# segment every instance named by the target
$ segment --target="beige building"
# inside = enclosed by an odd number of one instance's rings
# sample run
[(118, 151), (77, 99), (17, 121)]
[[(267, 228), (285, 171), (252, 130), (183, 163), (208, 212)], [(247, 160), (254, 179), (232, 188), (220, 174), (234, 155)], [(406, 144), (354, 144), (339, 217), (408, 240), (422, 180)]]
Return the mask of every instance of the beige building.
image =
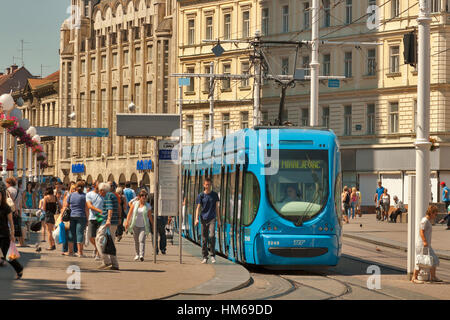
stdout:
[[(136, 188), (140, 184), (150, 185), (151, 172), (140, 172), (135, 169), (138, 160), (153, 160), (152, 145), (149, 140), (139, 139), (128, 139), (116, 136), (116, 113), (128, 113), (128, 106), (132, 101), (136, 106), (136, 113), (175, 113), (175, 80), (169, 76), (175, 72), (175, 64), (173, 31), (176, 27), (174, 0), (106, 0), (100, 1), (84, 0), (76, 0), (71, 3), (78, 6), (81, 17), (67, 20), (61, 28), (61, 73), (60, 96), (62, 113), (61, 127), (110, 128), (109, 138), (63, 138), (58, 148), (60, 152), (60, 169), (58, 173), (67, 181), (80, 177), (90, 182), (95, 180), (120, 182), (131, 181)], [(71, 173), (71, 164), (84, 164), (86, 172), (79, 174)], [(75, 113), (75, 119), (67, 117), (70, 113)]]
[[(319, 51), (320, 75), (346, 76), (339, 88), (328, 88), (328, 81), (320, 81), (319, 118), (323, 125), (333, 130), (339, 137), (343, 153), (342, 164), (344, 184), (351, 186), (360, 185), (364, 205), (372, 205), (377, 179), (381, 179), (391, 196), (397, 195), (403, 202), (408, 203), (408, 175), (415, 172), (415, 151), (414, 146), (417, 111), (417, 71), (415, 67), (405, 64), (403, 56), (403, 35), (417, 29), (418, 1), (399, 0), (395, 1), (355, 0), (337, 1), (323, 0), (320, 9), (320, 38), (336, 41), (356, 41), (379, 42), (381, 46), (321, 45)], [(432, 0), (431, 42), (431, 136), (437, 139), (440, 148), (431, 153), (433, 201), (438, 201), (440, 196), (439, 181), (450, 181), (450, 94), (449, 90), (450, 72), (450, 17), (447, 0)], [(311, 40), (311, 1), (276, 0), (272, 1), (261, 1), (263, 39)], [(297, 83), (296, 88), (287, 90), (286, 115), (294, 124), (305, 125), (309, 123), (310, 82)], [(269, 74), (293, 74), (295, 57), (295, 50), (291, 48), (267, 49)], [(265, 120), (273, 122), (278, 115), (279, 95), (280, 91), (272, 82), (265, 82), (263, 88), (262, 109)], [(309, 47), (301, 47), (297, 57), (297, 68), (309, 68), (311, 52)], [(371, 10), (367, 16), (369, 5), (379, 5), (380, 27), (371, 29)]]
[[(225, 51), (220, 57), (216, 57), (211, 50), (216, 44), (206, 43), (202, 40), (229, 40), (234, 39), (247, 40), (253, 38), (258, 27), (260, 18), (259, 1), (255, 0), (227, 0), (199, 1), (179, 0), (177, 9), (178, 19), (177, 41), (178, 45), (178, 73), (189, 73), (202, 74), (211, 73), (211, 62), (215, 63), (213, 73), (218, 74), (253, 74), (252, 62), (250, 58), (252, 51), (248, 43), (220, 43)], [(217, 137), (253, 125), (253, 78), (243, 80), (217, 79), (214, 86), (214, 129)], [(198, 78), (191, 78), (189, 86), (184, 87), (183, 94), (183, 106), (184, 128), (188, 130), (191, 137), (186, 142), (200, 143), (206, 140), (209, 127), (209, 114), (210, 106), (209, 101), (210, 85), (209, 78)]]

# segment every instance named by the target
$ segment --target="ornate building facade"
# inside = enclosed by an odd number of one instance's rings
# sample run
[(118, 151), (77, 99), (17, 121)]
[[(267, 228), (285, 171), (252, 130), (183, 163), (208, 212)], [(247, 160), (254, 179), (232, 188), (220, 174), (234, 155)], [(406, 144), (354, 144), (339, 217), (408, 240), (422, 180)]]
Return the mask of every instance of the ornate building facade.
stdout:
[[(136, 113), (175, 113), (175, 80), (169, 75), (175, 72), (175, 62), (173, 33), (176, 21), (174, 0), (105, 0), (101, 1), (77, 0), (71, 2), (80, 13), (80, 18), (68, 19), (61, 28), (61, 76), (60, 91), (61, 111), (61, 127), (109, 128), (110, 132), (107, 138), (63, 137), (59, 147), (61, 162), (60, 172), (66, 180), (73, 180), (79, 177), (89, 182), (96, 180), (123, 183), (130, 180), (136, 188), (141, 184), (149, 185), (152, 172), (136, 171), (137, 160), (153, 160), (153, 144), (147, 139), (131, 139), (116, 136), (116, 113), (128, 113), (128, 106), (132, 101), (136, 106)], [(84, 164), (85, 171), (81, 173), (71, 173), (72, 164)]]

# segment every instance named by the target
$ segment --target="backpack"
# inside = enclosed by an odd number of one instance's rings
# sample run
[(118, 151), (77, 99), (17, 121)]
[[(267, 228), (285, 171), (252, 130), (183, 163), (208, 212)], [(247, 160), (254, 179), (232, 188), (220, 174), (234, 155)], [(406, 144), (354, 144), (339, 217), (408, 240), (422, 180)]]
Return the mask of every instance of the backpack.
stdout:
[(12, 212), (15, 213), (16, 211), (16, 209), (15, 202), (18, 196), (19, 192), (18, 189), (16, 195), (16, 196), (14, 200), (11, 197), (9, 191), (7, 193), (7, 197), (6, 201), (8, 206), (10, 207)]

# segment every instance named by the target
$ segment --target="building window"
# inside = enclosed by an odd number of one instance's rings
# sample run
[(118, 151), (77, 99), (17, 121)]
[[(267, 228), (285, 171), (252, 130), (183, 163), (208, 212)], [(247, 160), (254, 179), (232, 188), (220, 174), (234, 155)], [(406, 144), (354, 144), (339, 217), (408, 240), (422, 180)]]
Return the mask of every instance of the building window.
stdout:
[(391, 17), (397, 17), (399, 15), (400, 9), (400, 0), (392, 0), (391, 5)]
[(372, 135), (375, 134), (375, 104), (368, 104), (367, 107), (367, 133), (368, 135)]
[(224, 17), (224, 39), (230, 39), (231, 35), (231, 14), (225, 14)]
[(147, 46), (147, 60), (151, 61), (153, 57), (153, 46)]
[(147, 110), (144, 111), (146, 112), (148, 112), (153, 109), (149, 107), (152, 105), (152, 81), (148, 81), (150, 82), (147, 82)]
[(389, 118), (389, 122), (390, 133), (396, 133), (398, 132), (399, 124), (399, 107), (398, 102), (394, 102), (396, 103), (390, 103)]
[(208, 40), (212, 40), (213, 38), (213, 17), (211, 16), (207, 17), (206, 18), (206, 39)]
[(346, 21), (345, 19), (346, 24), (351, 24), (352, 20), (352, 0), (346, 0)]
[[(230, 78), (229, 78), (222, 80), (222, 89), (225, 90), (229, 90), (231, 87), (231, 83)], [(231, 65), (229, 64), (224, 64), (223, 67), (223, 74), (226, 75), (231, 74)]]
[(96, 70), (96, 60), (95, 58), (91, 58), (91, 72), (95, 72)]
[(209, 141), (210, 140), (209, 135), (209, 127), (210, 129), (209, 122), (209, 114), (204, 114), (203, 117), (203, 142)]
[[(204, 91), (209, 93), (210, 89), (210, 79), (212, 78), (206, 77), (203, 80), (203, 89)], [(204, 66), (204, 73), (206, 74), (210, 74), (211, 72), (211, 67), (209, 64)]]
[(331, 59), (331, 55), (329, 54), (324, 54), (323, 57), (323, 75), (326, 76), (330, 76)]
[(431, 0), (431, 12), (434, 13), (440, 12), (441, 8), (440, 9), (440, 4), (441, 0)]
[(243, 27), (242, 33), (242, 37), (244, 38), (248, 38), (250, 34), (250, 12), (248, 11), (244, 11), (243, 14), (243, 19), (242, 23), (243, 23), (242, 27)]
[(141, 107), (139, 102), (141, 101), (140, 84), (138, 83), (135, 84), (134, 97), (134, 101), (137, 105), (137, 107), (136, 112), (138, 113), (140, 112), (139, 108)]
[(398, 73), (399, 71), (400, 56), (399, 51), (399, 46), (394, 46), (390, 47), (390, 73)]
[(323, 0), (324, 16), (324, 27), (330, 27), (331, 23), (330, 3), (330, 0)]
[(352, 106), (345, 106), (344, 109), (344, 135), (351, 135), (352, 129)]
[(376, 74), (376, 49), (370, 49), (368, 50), (367, 61), (367, 75), (371, 76)]
[(228, 113), (223, 113), (222, 116), (222, 135), (224, 136), (229, 134), (230, 132), (230, 114)]
[(187, 115), (186, 118), (186, 129), (188, 133), (188, 135), (189, 136), (185, 137), (185, 143), (191, 144), (193, 143), (194, 133), (194, 116), (192, 115)]
[[(248, 61), (241, 63), (241, 73), (244, 75), (249, 75), (249, 70), (250, 66)], [(248, 87), (249, 85), (249, 79), (245, 79), (241, 80), (241, 87)]]
[(117, 66), (118, 59), (118, 55), (117, 53), (113, 53), (112, 56), (112, 62), (113, 68), (116, 68)]
[[(188, 87), (188, 91), (190, 92), (194, 92), (195, 90), (195, 82), (193, 77), (190, 77), (190, 83)], [(195, 71), (194, 67), (188, 67), (186, 73), (194, 73)]]
[(416, 127), (417, 129), (417, 109), (418, 105), (417, 104), (417, 100), (414, 100), (414, 121), (413, 125), (414, 125), (413, 131), (415, 132), (417, 131)]
[(303, 26), (304, 30), (308, 30), (310, 27), (310, 6), (309, 2), (305, 2), (303, 5), (303, 19), (304, 17)]
[(262, 122), (264, 125), (268, 125), (269, 123), (269, 116), (268, 111), (262, 111)]
[(243, 112), (240, 113), (241, 119), (241, 129), (244, 129), (249, 127), (249, 112), (247, 111)]
[(140, 48), (136, 48), (135, 51), (135, 64), (139, 64), (141, 60), (141, 50)]
[(127, 50), (124, 51), (123, 60), (123, 64), (126, 66), (128, 66), (129, 62), (129, 51)]
[(268, 8), (264, 8), (263, 10), (262, 8), (262, 35), (268, 35), (269, 33), (269, 10)]
[(327, 128), (329, 128), (329, 115), (330, 109), (327, 105), (327, 107), (322, 107), (322, 125)]
[(302, 64), (304, 71), (305, 76), (309, 76), (310, 74), (310, 60), (309, 56), (303, 56), (302, 59)]
[(289, 31), (289, 6), (283, 6), (282, 9), (282, 33), (288, 33)]
[(281, 74), (284, 75), (288, 75), (289, 73), (289, 58), (287, 57), (283, 58), (282, 57), (281, 64)]
[(345, 59), (344, 63), (345, 73), (344, 73), (346, 78), (351, 78), (352, 76), (352, 52), (345, 52)]
[(81, 74), (85, 74), (86, 72), (86, 62), (85, 60), (81, 60), (80, 66), (81, 72)]
[[(301, 111), (301, 125), (304, 126), (308, 126), (309, 124), (309, 109), (307, 108), (302, 108)], [(287, 120), (287, 118), (284, 119)]]
[(101, 66), (102, 70), (106, 70), (107, 66), (107, 60), (106, 55), (103, 55), (101, 58)]
[(194, 19), (190, 19), (189, 21), (188, 19), (188, 44), (190, 45), (194, 44), (195, 38), (195, 21)]

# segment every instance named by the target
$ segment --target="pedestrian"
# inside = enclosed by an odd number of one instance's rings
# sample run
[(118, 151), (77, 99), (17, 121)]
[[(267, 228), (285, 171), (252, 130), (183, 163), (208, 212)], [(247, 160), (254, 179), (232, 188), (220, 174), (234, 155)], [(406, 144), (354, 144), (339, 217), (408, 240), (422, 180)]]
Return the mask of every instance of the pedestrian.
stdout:
[(141, 190), (138, 196), (140, 201), (136, 201), (131, 204), (128, 216), (124, 224), (125, 229), (132, 234), (133, 234), (135, 243), (135, 249), (136, 255), (134, 259), (136, 261), (144, 261), (145, 251), (145, 244), (146, 238), (150, 232), (151, 228), (149, 227), (153, 224), (152, 209), (149, 203), (147, 202), (148, 194), (145, 190)]
[(357, 202), (356, 207), (356, 211), (357, 215), (362, 216), (361, 205), (362, 202), (361, 193), (359, 189), (359, 187), (356, 187)]
[(96, 237), (96, 244), (100, 254), (103, 260), (103, 262), (99, 269), (106, 270), (119, 270), (119, 266), (118, 262), (117, 255), (112, 255), (103, 253), (101, 249), (105, 246), (104, 241), (108, 231), (111, 236), (111, 241), (115, 242), (114, 241), (114, 237), (117, 227), (120, 218), (118, 214), (118, 206), (117, 199), (114, 194), (110, 192), (110, 188), (109, 184), (105, 183), (101, 183), (99, 186), (99, 190), (106, 193), (104, 200), (103, 210), (102, 214), (96, 215), (97, 221), (101, 223), (100, 227), (98, 229)]
[(52, 235), (54, 229), (55, 223), (55, 215), (57, 211), (57, 200), (53, 193), (53, 189), (51, 186), (46, 189), (45, 195), (43, 199), (42, 208), (44, 216), (44, 222), (48, 233), (49, 247), (45, 250), (55, 250), (56, 248), (55, 241)]
[[(58, 226), (62, 221), (63, 223), (64, 223), (66, 236), (62, 248), (62, 255), (69, 255), (69, 244), (68, 237), (67, 235), (70, 229), (70, 222), (64, 222), (62, 220), (62, 214), (64, 213), (65, 209), (65, 208), (69, 206), (68, 201), (69, 196), (75, 192), (76, 192), (76, 186), (74, 182), (70, 184), (69, 189), (64, 198), (63, 202), (63, 206), (61, 210), (61, 213), (57, 221)], [(75, 245), (73, 252), (73, 253), (77, 253), (77, 248)]]
[(128, 207), (127, 200), (123, 193), (123, 189), (122, 187), (118, 187), (116, 190), (116, 192), (120, 199), (119, 204), (120, 207), (121, 205), (122, 214), (123, 212), (122, 219), (122, 223), (127, 217), (126, 212)]
[(125, 198), (126, 196), (127, 202), (127, 208), (126, 215), (128, 212), (130, 204), (131, 206), (130, 201), (131, 201), (136, 198), (136, 194), (134, 190), (132, 189), (131, 188), (131, 182), (129, 181), (127, 181), (125, 185), (125, 189), (123, 191)]
[(18, 189), (16, 187), (16, 180), (14, 177), (6, 178), (6, 185), (7, 191), (6, 189), (7, 196), (13, 200), (15, 208), (15, 212), (12, 212), (13, 216), (14, 228), (15, 232), (14, 236), (19, 240), (20, 247), (26, 247), (26, 246), (22, 232), (22, 219), (20, 209), (21, 202), (19, 198), (20, 196)]
[(349, 223), (350, 207), (350, 194), (347, 186), (344, 186), (343, 191), (341, 195), (342, 204), (343, 216), (344, 220), (347, 224)]
[(374, 199), (376, 212), (376, 216), (377, 220), (381, 220), (382, 218), (382, 200), (381, 198), (384, 192), (384, 188), (382, 185), (382, 184), (381, 180), (378, 180), (378, 187), (374, 195)]
[[(421, 219), (420, 226), (420, 236), (416, 242), (416, 255), (421, 254), (429, 254), (432, 258), (432, 265), (430, 269), (431, 279), (432, 282), (443, 282), (436, 277), (436, 270), (439, 265), (439, 259), (435, 253), (431, 245), (432, 239), (432, 223), (435, 220), (438, 213), (438, 209), (435, 205), (430, 205), (426, 212), (426, 216)], [(423, 283), (423, 281), (418, 280), (417, 277), (419, 273), (420, 268), (416, 265), (413, 276), (411, 281), (415, 283)], [(427, 250), (423, 249), (427, 248)]]
[(197, 204), (195, 222), (195, 226), (197, 226), (200, 218), (201, 223), (202, 245), (202, 252), (203, 258), (202, 263), (207, 263), (208, 259), (208, 239), (211, 257), (211, 262), (215, 264), (215, 230), (216, 218), (219, 228), (221, 224), (219, 210), (219, 202), (220, 200), (218, 194), (212, 190), (212, 183), (210, 178), (206, 178), (203, 183), (204, 191), (197, 196), (196, 203)]
[(71, 193), (68, 197), (67, 202), (71, 210), (70, 219), (70, 228), (67, 234), (68, 244), (68, 256), (72, 256), (74, 252), (75, 243), (77, 248), (77, 252), (74, 256), (81, 257), (86, 257), (83, 255), (84, 237), (85, 229), (88, 222), (88, 217), (89, 213), (88, 209), (86, 205), (86, 195), (84, 192), (84, 184), (82, 180), (76, 183), (75, 192)]
[(101, 224), (101, 223), (97, 221), (97, 215), (102, 214), (103, 212), (104, 201), (104, 197), (106, 194), (105, 190), (100, 191), (98, 187), (99, 187), (99, 182), (95, 181), (92, 186), (92, 190), (86, 195), (86, 205), (89, 211), (88, 226), (88, 234), (90, 241), (94, 247), (94, 259), (98, 261), (101, 260), (101, 256), (96, 245), (96, 240), (97, 232)]
[(23, 202), (22, 200), (23, 206), (27, 209), (34, 209), (35, 197), (33, 185), (31, 182), (28, 182), (26, 186), (26, 190), (23, 194)]
[(389, 217), (390, 218), (389, 222), (397, 223), (397, 217), (403, 213), (404, 212), (406, 212), (406, 210), (402, 201), (398, 199), (399, 198), (395, 195), (393, 198), (394, 202), (394, 210)]
[(382, 195), (382, 209), (383, 220), (388, 220), (388, 216), (390, 208), (390, 196), (388, 193), (388, 189), (384, 187), (384, 191)]
[[(11, 243), (15, 244), (15, 224), (13, 220), (13, 214), (10, 207), (7, 205), (6, 198), (7, 198), (6, 191), (6, 187), (2, 182), (0, 185), (0, 247), (4, 257), (6, 258)], [(15, 260), (8, 261), (9, 263), (14, 269), (16, 273), (16, 279), (21, 279), (23, 275), (23, 268), (16, 258)], [(3, 257), (0, 261), (0, 265), (4, 264)]]
[(445, 204), (447, 213), (446, 217), (442, 219), (438, 222), (441, 224), (445, 223), (446, 220), (447, 222), (447, 226), (446, 230), (450, 230), (450, 189), (447, 187), (445, 182), (441, 182), (440, 184), (442, 188), (442, 200)]
[(124, 216), (122, 202), (122, 198), (118, 193), (116, 187), (117, 189), (117, 184), (113, 181), (109, 183), (112, 192), (115, 196), (117, 200), (117, 206), (118, 215), (120, 218), (118, 222), (118, 223), (115, 235), (119, 243), (122, 238), (123, 234), (123, 224)]
[(356, 212), (359, 199), (358, 198), (356, 187), (353, 187), (352, 190), (350, 197), (350, 202), (352, 219), (355, 219)]

